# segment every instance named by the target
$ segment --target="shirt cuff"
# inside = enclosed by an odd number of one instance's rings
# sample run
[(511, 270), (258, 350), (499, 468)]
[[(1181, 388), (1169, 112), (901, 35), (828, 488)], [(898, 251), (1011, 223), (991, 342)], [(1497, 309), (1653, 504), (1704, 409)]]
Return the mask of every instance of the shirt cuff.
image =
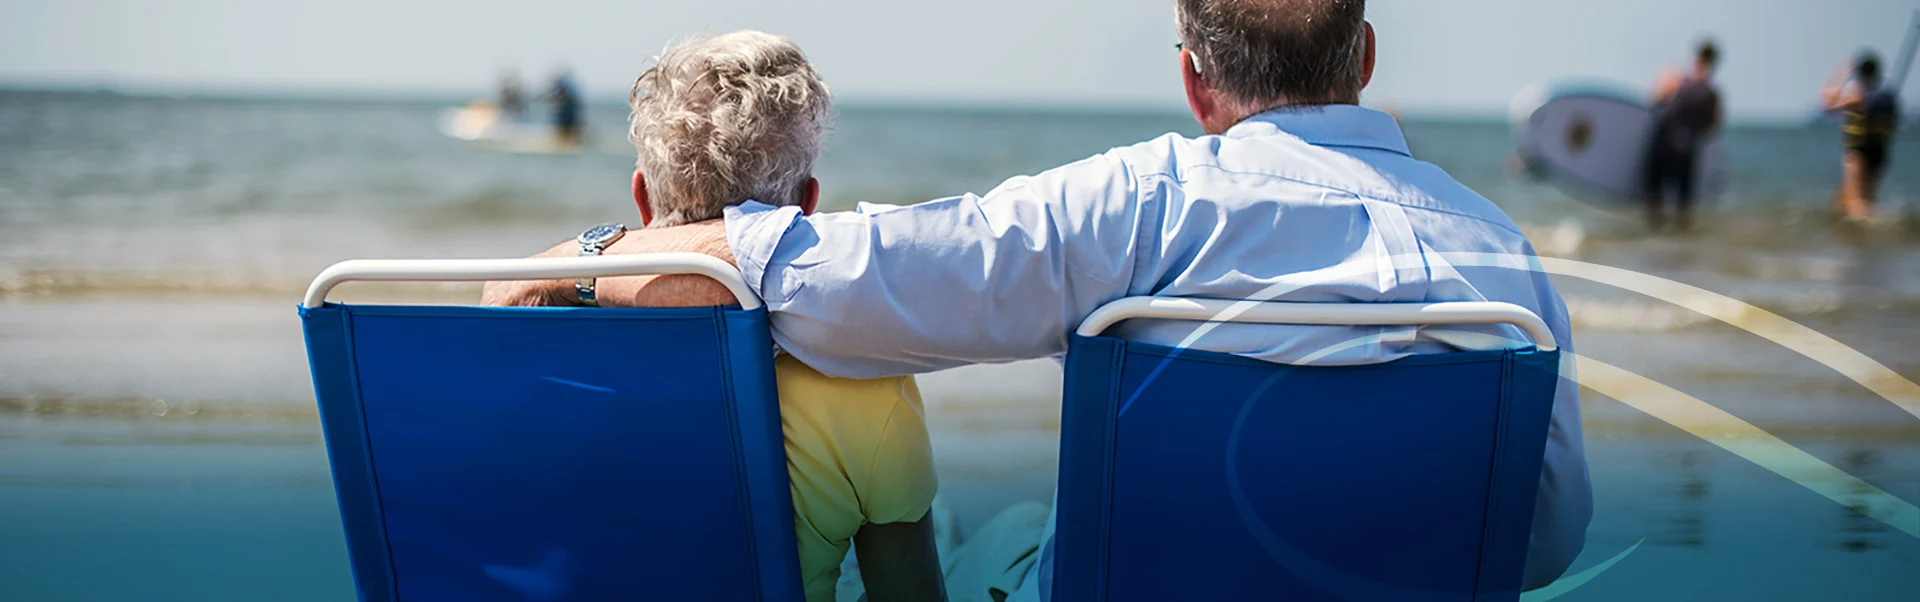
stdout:
[(803, 216), (798, 207), (775, 207), (753, 201), (749, 201), (740, 205), (727, 207), (724, 211), (724, 220), (729, 245), (744, 280), (753, 293), (765, 300), (764, 283), (766, 268), (782, 238)]

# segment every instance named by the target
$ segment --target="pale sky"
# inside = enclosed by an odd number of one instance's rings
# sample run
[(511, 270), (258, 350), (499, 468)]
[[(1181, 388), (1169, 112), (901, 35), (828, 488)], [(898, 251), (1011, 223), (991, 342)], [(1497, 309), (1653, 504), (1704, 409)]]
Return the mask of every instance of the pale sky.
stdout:
[[(240, 92), (484, 94), (500, 66), (515, 65), (532, 85), (563, 62), (575, 70), (591, 97), (619, 98), (649, 56), (682, 35), (753, 28), (790, 36), (806, 50), (841, 101), (1078, 105), (1181, 109), (1170, 0), (973, 0), (962, 2), (879, 0), (502, 1), (485, 0), (0, 0), (0, 85), (95, 85), (176, 91)], [(1722, 87), (1735, 119), (1794, 119), (1809, 114), (1819, 86), (1837, 62), (1867, 44), (1879, 49), (1889, 69), (1919, 2), (1912, 0), (1374, 0), (1368, 10), (1380, 39), (1379, 69), (1366, 101), (1418, 113), (1499, 113), (1513, 95), (1530, 83), (1559, 78), (1601, 79), (1641, 86), (1662, 68), (1684, 64), (1697, 37), (1711, 33), (1723, 47)]]

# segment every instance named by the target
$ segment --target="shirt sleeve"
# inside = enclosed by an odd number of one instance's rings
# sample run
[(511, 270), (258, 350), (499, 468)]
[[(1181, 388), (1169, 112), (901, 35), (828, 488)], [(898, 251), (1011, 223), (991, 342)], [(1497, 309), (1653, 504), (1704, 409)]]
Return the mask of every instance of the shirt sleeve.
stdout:
[(861, 480), (856, 489), (865, 521), (871, 524), (909, 523), (919, 521), (929, 511), (938, 486), (929, 436), (924, 419), (924, 407), (915, 381), (910, 376), (892, 379), (897, 395), (867, 462), (867, 469), (858, 473)]
[(798, 208), (774, 208), (752, 202), (726, 211), (729, 242), (747, 282), (769, 307), (774, 338), (788, 353), (832, 377), (866, 378), (921, 373), (965, 365), (1047, 357), (1065, 353), (1069, 330), (1100, 304), (1124, 296), (1133, 277), (1135, 244), (1142, 211), (1135, 180), (1124, 162), (1110, 152), (1032, 176), (1011, 179), (982, 196), (970, 194), (902, 207), (863, 205), (859, 210), (801, 216)]

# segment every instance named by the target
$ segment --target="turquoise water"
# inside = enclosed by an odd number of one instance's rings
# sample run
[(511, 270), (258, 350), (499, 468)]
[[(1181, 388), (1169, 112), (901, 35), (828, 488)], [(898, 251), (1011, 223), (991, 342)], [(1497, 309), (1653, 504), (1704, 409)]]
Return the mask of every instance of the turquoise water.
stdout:
[[(625, 192), (629, 170), (618, 106), (590, 112), (595, 152), (579, 156), (522, 156), (477, 152), (434, 132), (435, 104), (166, 99), (0, 92), (0, 600), (343, 600), (352, 592), (293, 307), (310, 277), (332, 261), (356, 257), (485, 257), (530, 254), (601, 220), (635, 220)], [(1505, 207), (1534, 237), (1543, 254), (1656, 274), (1753, 303), (1850, 345), (1909, 379), (1920, 377), (1920, 233), (1911, 215), (1920, 193), (1920, 139), (1907, 134), (1886, 188), (1889, 224), (1868, 230), (1837, 228), (1822, 217), (1838, 169), (1833, 131), (1735, 128), (1728, 143), (1735, 179), (1698, 234), (1646, 237), (1631, 209), (1583, 200), (1503, 172), (1508, 135), (1502, 122), (1413, 120), (1406, 125), (1415, 154), (1440, 165)], [(1920, 595), (1920, 539), (1622, 402), (1589, 391), (1583, 399), (1598, 512), (1576, 572), (1640, 546), (1562, 600), (1910, 600)], [(1581, 353), (1687, 392), (1908, 504), (1920, 504), (1920, 420), (1843, 376), (1782, 346), (1653, 298), (1569, 278), (1558, 280), (1574, 313)], [(1194, 132), (1183, 115), (882, 108), (844, 107), (819, 169), (828, 206), (911, 201), (990, 188), (1000, 181), (1169, 131)], [(1058, 429), (1056, 371), (1041, 362), (971, 368), (924, 377), (943, 488), (967, 530), (1008, 501), (1047, 498)], [(349, 286), (344, 298), (467, 303), (477, 295), (473, 286)]]

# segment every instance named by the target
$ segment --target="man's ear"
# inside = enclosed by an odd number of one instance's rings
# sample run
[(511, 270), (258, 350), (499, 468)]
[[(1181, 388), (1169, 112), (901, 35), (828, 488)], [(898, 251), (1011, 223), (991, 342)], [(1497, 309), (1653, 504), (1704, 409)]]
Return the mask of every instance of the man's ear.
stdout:
[(1210, 135), (1221, 133), (1213, 131), (1212, 122), (1218, 109), (1216, 98), (1212, 90), (1208, 89), (1201, 78), (1196, 55), (1190, 50), (1182, 49), (1179, 54), (1182, 81), (1190, 109), (1194, 117), (1203, 127), (1203, 131)]
[(811, 215), (816, 211), (819, 198), (820, 188), (819, 182), (817, 178), (809, 178), (802, 187), (799, 205), (804, 215)]
[(1361, 86), (1362, 90), (1370, 83), (1375, 69), (1376, 61), (1376, 37), (1374, 29), (1369, 21), (1363, 24), (1365, 29), (1365, 45), (1362, 68)]
[(632, 180), (632, 195), (641, 217), (641, 225), (645, 227), (652, 222), (654, 217), (645, 183), (644, 174), (637, 168), (633, 173)]

